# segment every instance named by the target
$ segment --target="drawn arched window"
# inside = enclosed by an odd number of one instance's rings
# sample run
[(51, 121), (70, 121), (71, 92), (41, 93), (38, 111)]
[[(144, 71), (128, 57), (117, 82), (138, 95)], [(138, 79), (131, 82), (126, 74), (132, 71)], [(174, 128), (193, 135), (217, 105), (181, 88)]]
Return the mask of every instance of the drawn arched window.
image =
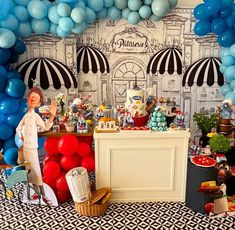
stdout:
[(145, 78), (145, 74), (141, 65), (135, 62), (131, 61), (127, 61), (127, 62), (121, 64), (118, 68), (115, 73), (114, 78), (129, 79), (129, 80), (137, 78), (138, 79), (143, 79)]
[(85, 81), (83, 85), (83, 90), (86, 91), (91, 91), (92, 89), (92, 85), (89, 81)]

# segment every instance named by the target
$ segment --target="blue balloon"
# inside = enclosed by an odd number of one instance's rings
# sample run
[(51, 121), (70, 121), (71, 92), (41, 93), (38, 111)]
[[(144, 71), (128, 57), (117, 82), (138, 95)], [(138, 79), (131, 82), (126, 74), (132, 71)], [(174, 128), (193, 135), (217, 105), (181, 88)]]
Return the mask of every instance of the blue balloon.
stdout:
[(12, 128), (16, 128), (23, 117), (24, 115), (20, 113), (17, 113), (13, 114), (6, 114), (5, 117), (5, 123), (12, 127)]
[(86, 10), (80, 7), (77, 7), (73, 9), (71, 13), (71, 17), (73, 20), (75, 22), (79, 24), (85, 22), (87, 16), (86, 15)]
[[(233, 91), (235, 88), (235, 80), (233, 80), (230, 82), (230, 86)], [(224, 94), (222, 95), (226, 95), (229, 91)]]
[(69, 17), (62, 17), (59, 21), (59, 27), (64, 31), (68, 33), (70, 33), (72, 30), (74, 26), (74, 24), (73, 20)]
[(48, 32), (50, 27), (50, 24), (48, 19), (47, 18), (39, 19), (34, 19), (36, 18), (32, 19), (31, 24), (33, 30), (35, 34), (44, 34)]
[(59, 23), (59, 19), (61, 18), (57, 11), (57, 7), (58, 6), (54, 5), (50, 7), (48, 11), (48, 17), (51, 22), (55, 24), (58, 24)]
[(19, 148), (23, 146), (23, 143), (22, 138), (21, 140), (17, 134), (16, 132), (14, 139), (15, 145)]
[(219, 66), (219, 69), (222, 74), (223, 72), (224, 74), (224, 72), (226, 68), (226, 66), (222, 64)]
[(96, 15), (97, 18), (102, 19), (107, 18), (107, 14), (108, 14), (107, 8), (103, 8), (103, 9), (97, 12)]
[(210, 17), (207, 13), (206, 15), (206, 10), (205, 5), (203, 2), (202, 4), (198, 4), (194, 9), (193, 14), (194, 12), (194, 17), (198, 20), (205, 20), (209, 18)]
[(233, 10), (232, 9), (230, 6), (229, 8), (227, 8), (223, 10), (220, 12), (220, 16), (223, 18), (226, 18), (231, 15)]
[(205, 21), (201, 20), (197, 22), (196, 21), (194, 28), (195, 35), (196, 33), (199, 36), (203, 36), (207, 35), (210, 31), (211, 27), (210, 22), (205, 20), (203, 20)]
[(128, 16), (128, 23), (129, 23), (133, 25), (137, 25), (140, 21), (141, 19), (139, 14), (137, 13), (139, 12), (130, 12), (130, 14)]
[(31, 0), (14, 0), (17, 5), (27, 6), (28, 4)]
[(2, 27), (8, 29), (12, 31), (16, 31), (14, 30), (18, 29), (19, 25), (19, 23), (17, 19), (14, 15), (10, 14), (8, 14), (6, 18), (4, 20), (0, 21), (0, 27)]
[(212, 32), (218, 35), (222, 34), (227, 27), (226, 24), (225, 20), (221, 18), (216, 18), (212, 20), (211, 25), (211, 32)]
[[(166, 0), (153, 0), (152, 5), (152, 10), (153, 14), (159, 17), (163, 17), (164, 16), (169, 12), (170, 8), (169, 2)], [(136, 0), (131, 0), (131, 1), (129, 0), (128, 2), (128, 6), (132, 11), (133, 7), (135, 10), (137, 7), (135, 1)], [(138, 11), (141, 6), (141, 1), (138, 1), (138, 6), (139, 8), (137, 9)], [(131, 5), (133, 4), (132, 8), (130, 8), (130, 3)]]
[(222, 47), (220, 49), (220, 58), (221, 58), (228, 55), (232, 55), (230, 52), (230, 48)]
[(44, 137), (39, 137), (38, 140), (38, 150), (42, 149), (44, 146), (44, 142), (45, 144), (46, 138)]
[(11, 53), (9, 49), (4, 49), (0, 48), (0, 65), (2, 65), (6, 63), (7, 63), (7, 62), (9, 59), (11, 55)]
[(69, 33), (61, 29), (60, 26), (57, 26), (57, 35), (61, 37), (66, 37), (70, 34)]
[(9, 29), (1, 28), (0, 29), (0, 48), (9, 48), (11, 47), (15, 44), (16, 38), (15, 34), (10, 30)]
[(4, 66), (0, 65), (0, 77), (6, 77), (7, 73), (6, 68)]
[(170, 9), (173, 9), (177, 6), (178, 0), (168, 0), (170, 7)]
[(46, 4), (44, 2), (37, 0), (32, 0), (28, 3), (27, 8), (29, 15), (35, 19), (42, 19), (46, 17), (48, 12), (48, 10)]
[(229, 29), (225, 30), (221, 35), (219, 35), (217, 40), (220, 45), (224, 47), (228, 47), (232, 45), (234, 42), (235, 44), (235, 31), (231, 29)]
[(108, 8), (108, 18), (109, 18), (115, 21), (116, 20), (120, 19), (121, 17), (121, 10), (117, 9), (115, 6), (111, 6), (113, 7)]
[(85, 22), (80, 24), (75, 23), (75, 25), (72, 31), (74, 33), (79, 34), (84, 32), (86, 28), (87, 27)]
[(71, 9), (70, 5), (69, 5), (65, 3), (62, 3), (58, 4), (57, 8), (57, 12), (61, 17), (65, 17), (70, 16), (71, 10)]
[(80, 7), (84, 9), (86, 8), (86, 5), (84, 1), (79, 1), (81, 2), (76, 3), (75, 7)]
[(57, 37), (57, 26), (59, 25), (52, 23), (50, 23), (50, 29), (49, 30), (52, 35), (56, 35)]
[(128, 16), (130, 13), (131, 12), (129, 8), (128, 7), (123, 10), (122, 11), (122, 18), (126, 19), (127, 20), (128, 20)]
[(77, 4), (78, 0), (60, 0), (60, 2), (67, 3), (71, 5)]
[(107, 9), (108, 8), (114, 5), (114, 0), (104, 0), (104, 5)]
[(4, 75), (0, 75), (0, 91), (3, 91), (5, 88), (7, 80), (5, 76)]
[(11, 148), (7, 149), (7, 150), (4, 155), (4, 160), (7, 164), (15, 166), (17, 165), (18, 151), (18, 149), (16, 147), (14, 148), (15, 147)]
[(21, 79), (21, 75), (20, 72), (19, 72), (16, 70), (12, 70), (6, 73), (8, 74), (6, 76), (8, 80), (11, 79)]
[(229, 55), (222, 57), (222, 61), (223, 65), (228, 66), (235, 64), (235, 58), (233, 56)]
[(16, 34), (20, 37), (27, 37), (31, 35), (32, 34), (32, 30), (31, 23), (28, 21), (24, 21), (26, 22), (21, 22), (19, 23), (19, 27), (17, 31), (16, 30)]
[(9, 65), (11, 63), (16, 63), (18, 61), (19, 55), (15, 54), (12, 54), (9, 60), (8, 61)]
[(5, 97), (4, 99), (0, 101), (0, 113), (3, 112), (1, 113), (7, 114), (16, 113), (18, 111), (19, 107), (19, 103), (17, 99), (10, 97)]
[(26, 50), (26, 46), (25, 44), (21, 39), (17, 38), (15, 43), (13, 47), (11, 49), (11, 53), (19, 55), (23, 54)]
[(139, 15), (143, 18), (149, 18), (151, 16), (152, 12), (150, 6), (145, 5), (143, 6), (139, 9)]
[[(128, 0), (128, 8), (132, 11), (138, 11), (142, 5), (142, 0)], [(159, 0), (156, 1), (154, 0), (152, 4), (152, 10), (154, 14), (156, 13), (154, 11), (158, 10), (157, 11), (161, 8), (159, 7), (158, 6), (158, 2), (160, 3), (162, 1), (163, 6), (164, 4), (164, 0)], [(168, 11), (169, 9), (169, 2), (168, 4)]]
[(8, 95), (16, 98), (20, 98), (23, 97), (26, 89), (26, 87), (24, 83), (21, 79), (17, 79), (13, 78), (14, 79), (9, 79), (7, 83), (6, 88), (5, 90)]
[(230, 8), (231, 7), (232, 9), (233, 3), (234, 0), (220, 0), (222, 10), (223, 9)]
[(159, 17), (153, 14), (148, 18), (151, 20), (156, 22), (160, 20), (161, 20), (162, 17)]
[(96, 14), (91, 8), (87, 7), (86, 8), (86, 22), (89, 23), (93, 23), (94, 22), (96, 18)]
[(8, 125), (4, 123), (6, 122), (4, 122), (0, 124), (0, 139), (2, 140), (6, 140), (10, 138), (13, 134), (13, 129)]
[(224, 96), (228, 93), (232, 91), (232, 89), (229, 84), (227, 84), (225, 83), (224, 85), (220, 87), (220, 91), (223, 96)]
[(28, 109), (29, 111), (29, 106), (26, 99), (22, 98), (24, 99), (19, 100), (19, 106), (18, 113), (24, 114), (27, 113)]
[(218, 13), (221, 8), (221, 5), (220, 0), (207, 0), (205, 3), (205, 8), (206, 14), (210, 15), (214, 15)]
[(5, 152), (7, 149), (16, 147), (16, 146), (15, 142), (14, 137), (12, 137), (8, 139), (3, 141), (3, 146)]
[(4, 18), (7, 16), (9, 9), (10, 5), (8, 0), (0, 0), (0, 7), (1, 5), (0, 10), (0, 20), (6, 19)]
[(87, 3), (88, 8), (89, 7), (96, 12), (101, 11), (99, 10), (103, 9), (104, 5), (104, 2), (102, 1), (92, 0), (88, 0)]
[(26, 7), (21, 5), (17, 5), (16, 7), (15, 5), (13, 12), (16, 18), (21, 22), (23, 22), (29, 20), (29, 18), (30, 16)]
[[(229, 49), (230, 53), (234, 58), (235, 56), (235, 44), (231, 45), (233, 46), (229, 46), (231, 47), (226, 49)], [(228, 56), (229, 56), (229, 55), (228, 54)]]
[(8, 96), (3, 90), (1, 93), (0, 91), (0, 101)]
[(229, 17), (225, 18), (225, 20), (227, 27), (232, 28), (234, 27), (235, 21), (235, 15), (230, 15)]
[(0, 123), (2, 123), (5, 119), (5, 117), (3, 113), (0, 113)]
[(122, 10), (126, 8), (127, 8), (128, 4), (128, 0), (115, 0), (115, 7)]
[(224, 77), (227, 83), (228, 81), (228, 84), (231, 80), (235, 79), (235, 66), (230, 66), (226, 67), (226, 68), (224, 72)]

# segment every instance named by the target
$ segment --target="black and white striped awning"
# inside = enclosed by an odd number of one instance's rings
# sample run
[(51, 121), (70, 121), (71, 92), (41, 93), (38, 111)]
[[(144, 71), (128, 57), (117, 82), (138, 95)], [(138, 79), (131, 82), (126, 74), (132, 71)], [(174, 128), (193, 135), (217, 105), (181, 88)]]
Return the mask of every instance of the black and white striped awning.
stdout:
[(147, 67), (147, 74), (149, 74), (150, 72), (155, 75), (158, 70), (160, 74), (164, 74), (166, 71), (170, 74), (172, 74), (176, 71), (178, 74), (182, 74), (182, 49), (172, 47), (170, 48), (163, 49), (157, 52), (150, 60)]
[(34, 58), (26, 61), (19, 65), (16, 69), (20, 72), (25, 83), (30, 88), (34, 87), (33, 86), (35, 81), (39, 83), (41, 88), (43, 89), (47, 89), (51, 86), (52, 86), (56, 89), (60, 89), (62, 85), (63, 86), (68, 89), (72, 87), (77, 88), (78, 84), (76, 79), (69, 67), (60, 62), (59, 61), (47, 58), (40, 57), (38, 58)]
[(207, 57), (209, 58), (204, 58), (197, 61), (188, 67), (183, 77), (182, 84), (183, 87), (187, 84), (190, 88), (195, 82), (197, 86), (202, 86), (205, 82), (208, 86), (212, 86), (215, 82), (216, 83), (221, 87), (224, 83), (224, 78), (222, 73), (220, 72), (219, 67), (221, 63), (221, 62), (218, 58), (214, 57)]
[(78, 73), (81, 69), (84, 73), (88, 73), (90, 70), (94, 73), (98, 73), (98, 69), (101, 73), (109, 73), (110, 70), (108, 61), (104, 54), (99, 50), (96, 48), (89, 46), (82, 46), (77, 49), (77, 69)]

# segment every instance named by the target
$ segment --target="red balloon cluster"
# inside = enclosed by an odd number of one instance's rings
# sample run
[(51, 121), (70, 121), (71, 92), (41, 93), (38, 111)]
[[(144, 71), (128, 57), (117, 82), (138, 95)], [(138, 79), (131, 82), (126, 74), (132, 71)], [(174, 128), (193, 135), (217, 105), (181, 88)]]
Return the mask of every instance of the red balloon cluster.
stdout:
[(85, 142), (79, 142), (76, 136), (70, 134), (60, 137), (62, 138), (50, 137), (44, 142), (44, 147), (47, 153), (43, 160), (43, 178), (44, 182), (48, 184), (54, 191), (56, 195), (59, 202), (62, 203), (71, 198), (70, 193), (65, 176), (68, 171), (74, 168), (82, 166), (86, 168), (89, 173), (95, 170), (95, 166), (94, 153), (91, 149), (90, 145)]

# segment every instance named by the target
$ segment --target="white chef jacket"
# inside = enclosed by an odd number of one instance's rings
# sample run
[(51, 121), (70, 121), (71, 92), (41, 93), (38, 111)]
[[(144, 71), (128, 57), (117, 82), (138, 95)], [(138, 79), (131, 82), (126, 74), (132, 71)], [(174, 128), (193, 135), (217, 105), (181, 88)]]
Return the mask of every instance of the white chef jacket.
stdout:
[(40, 126), (43, 130), (47, 131), (48, 130), (52, 127), (53, 123), (53, 122), (46, 121), (48, 122), (44, 122), (40, 116), (34, 110), (31, 112), (26, 113), (18, 125), (16, 129), (16, 132), (20, 139), (23, 135), (24, 141), (23, 147), (26, 149), (37, 149), (38, 147), (38, 134), (37, 127)]

